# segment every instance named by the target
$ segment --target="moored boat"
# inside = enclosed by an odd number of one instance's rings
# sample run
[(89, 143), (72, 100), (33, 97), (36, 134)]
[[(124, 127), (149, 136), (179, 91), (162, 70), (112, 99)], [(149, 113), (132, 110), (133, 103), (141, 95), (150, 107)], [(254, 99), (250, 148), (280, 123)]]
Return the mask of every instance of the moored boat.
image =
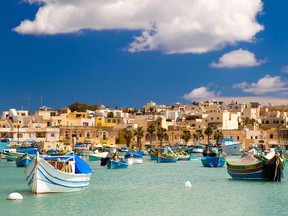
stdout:
[(28, 153), (23, 154), (25, 155), (19, 156), (16, 160), (16, 166), (19, 167), (27, 167), (30, 163), (32, 160), (32, 159)]
[(196, 155), (192, 154), (190, 154), (186, 152), (181, 149), (178, 149), (174, 150), (175, 154), (179, 157), (178, 160), (181, 161), (187, 161), (194, 160), (198, 160)]
[(156, 160), (157, 158), (157, 151), (154, 149), (152, 148), (148, 150), (149, 155), (151, 160)]
[(210, 157), (212, 156), (201, 157), (201, 161), (203, 165), (203, 166), (208, 167), (223, 167), (225, 165), (226, 159), (225, 157), (219, 156)]
[(242, 143), (240, 142), (235, 142), (234, 138), (224, 138), (220, 139), (218, 143), (226, 154), (227, 155), (239, 155), (240, 151), (242, 147)]
[(46, 193), (69, 192), (80, 191), (85, 189), (89, 184), (92, 173), (92, 170), (88, 164), (84, 161), (76, 154), (72, 153), (71, 155), (67, 156), (55, 156), (40, 158), (38, 152), (36, 156), (25, 170), (26, 180), (28, 181), (28, 185), (31, 189), (33, 193), (37, 194)]
[(180, 157), (175, 154), (176, 153), (163, 152), (159, 150), (157, 150), (157, 163), (166, 163), (177, 162), (179, 158)]
[(201, 159), (202, 165), (206, 167), (222, 167), (225, 165), (226, 159), (225, 155), (223, 154), (221, 150), (217, 149), (213, 149), (211, 144), (207, 144), (203, 152), (203, 156)]
[(129, 165), (127, 161), (121, 160), (112, 160), (114, 159), (110, 160), (107, 162), (107, 168), (110, 169), (117, 169), (128, 168), (128, 164)]
[(100, 161), (102, 157), (103, 158), (106, 158), (109, 152), (98, 152), (100, 153), (89, 154), (89, 158), (88, 156), (89, 161)]
[(281, 181), (283, 171), (285, 167), (285, 161), (277, 151), (273, 156), (268, 158), (262, 155), (252, 155), (245, 152), (242, 157), (238, 160), (234, 162), (227, 161), (227, 171), (230, 176), (234, 179), (253, 180), (258, 180), (277, 181)]
[(126, 153), (124, 157), (126, 161), (127, 160), (129, 164), (129, 165), (134, 164), (142, 164), (143, 162), (143, 153), (141, 151), (135, 152), (129, 152), (131, 151), (127, 152)]

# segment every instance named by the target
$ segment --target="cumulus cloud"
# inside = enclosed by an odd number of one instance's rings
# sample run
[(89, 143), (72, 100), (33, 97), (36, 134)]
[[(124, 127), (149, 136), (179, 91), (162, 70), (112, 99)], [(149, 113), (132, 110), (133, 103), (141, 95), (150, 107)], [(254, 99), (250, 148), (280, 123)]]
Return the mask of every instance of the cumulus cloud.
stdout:
[(188, 101), (200, 100), (211, 99), (215, 98), (220, 93), (218, 93), (214, 91), (208, 91), (210, 90), (206, 87), (201, 87), (194, 89), (189, 93), (184, 95), (183, 98), (187, 100)]
[(263, 9), (262, 0), (177, 0), (120, 0), (25, 0), (31, 3), (36, 3), (40, 5), (34, 20), (25, 20), (13, 30), (21, 34), (50, 34), (73, 33), (84, 29), (101, 30), (111, 30), (115, 29), (138, 30), (141, 32), (127, 48), (131, 52), (154, 50), (161, 50), (167, 53), (204, 53), (214, 50), (219, 49), (228, 44), (233, 44), (240, 41), (251, 42), (257, 33), (265, 28), (257, 22), (256, 17)]
[(211, 67), (220, 68), (230, 68), (245, 67), (249, 67), (258, 66), (263, 63), (264, 63), (264, 61), (260, 61), (256, 59), (254, 53), (242, 49), (238, 49), (225, 54), (216, 62), (211, 63)]
[(260, 79), (255, 83), (250, 83), (252, 84), (246, 83), (248, 82), (237, 83), (233, 85), (233, 88), (238, 88), (243, 90), (244, 92), (251, 93), (258, 95), (269, 93), (278, 93), (282, 92), (282, 93), (288, 90), (287, 82), (286, 81), (282, 81), (280, 76), (275, 76), (273, 77), (269, 75), (266, 75), (266, 76)]

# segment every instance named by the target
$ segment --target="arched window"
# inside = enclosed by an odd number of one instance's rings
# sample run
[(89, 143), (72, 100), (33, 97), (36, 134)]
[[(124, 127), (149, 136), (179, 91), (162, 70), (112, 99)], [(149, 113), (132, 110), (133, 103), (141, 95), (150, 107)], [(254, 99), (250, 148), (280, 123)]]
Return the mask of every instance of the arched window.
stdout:
[(108, 139), (108, 135), (106, 131), (103, 131), (102, 134), (102, 138), (103, 140), (107, 140)]
[(86, 138), (89, 139), (91, 138), (91, 133), (92, 132), (88, 131), (86, 133)]
[(72, 135), (72, 137), (77, 137), (77, 132), (75, 130)]

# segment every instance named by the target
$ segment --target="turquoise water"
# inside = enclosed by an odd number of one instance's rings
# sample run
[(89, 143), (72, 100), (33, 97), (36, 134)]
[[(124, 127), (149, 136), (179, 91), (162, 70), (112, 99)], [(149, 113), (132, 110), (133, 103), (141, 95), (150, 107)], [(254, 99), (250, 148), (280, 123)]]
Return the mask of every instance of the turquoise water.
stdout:
[[(83, 215), (119, 215), (123, 216), (148, 215), (267, 215), (288, 215), (288, 179), (287, 170), (284, 171), (284, 179), (280, 182), (269, 182), (232, 180), (227, 173), (226, 166), (222, 168), (207, 168), (202, 166), (201, 161), (181, 161), (169, 164), (159, 164), (146, 158), (142, 164), (135, 164), (126, 169), (110, 170), (105, 167), (101, 167), (99, 162), (89, 162), (94, 172), (89, 187), (85, 190), (80, 192), (37, 195), (31, 194), (25, 181), (24, 168), (17, 168), (14, 162), (1, 161), (0, 166), (0, 216), (27, 215)], [(24, 199), (20, 201), (7, 200), (8, 195), (13, 192), (18, 192), (22, 194)], [(192, 188), (185, 188), (185, 181), (191, 181)], [(231, 160), (236, 160), (234, 156)]]

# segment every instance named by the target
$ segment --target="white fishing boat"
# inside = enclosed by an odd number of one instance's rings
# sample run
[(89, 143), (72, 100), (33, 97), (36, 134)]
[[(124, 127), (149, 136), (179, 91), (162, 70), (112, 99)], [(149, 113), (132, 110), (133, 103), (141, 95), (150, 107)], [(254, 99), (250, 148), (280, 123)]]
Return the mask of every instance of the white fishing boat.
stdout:
[(235, 143), (234, 138), (222, 138), (219, 142), (220, 147), (223, 149), (227, 156), (228, 155), (237, 155), (239, 154), (242, 147), (242, 143), (240, 142), (236, 142)]
[(73, 153), (68, 156), (55, 156), (40, 158), (37, 152), (36, 156), (25, 170), (26, 180), (28, 181), (28, 185), (31, 189), (32, 193), (39, 194), (47, 193), (68, 192), (80, 191), (85, 189), (89, 185), (92, 173), (90, 166), (77, 155)]

